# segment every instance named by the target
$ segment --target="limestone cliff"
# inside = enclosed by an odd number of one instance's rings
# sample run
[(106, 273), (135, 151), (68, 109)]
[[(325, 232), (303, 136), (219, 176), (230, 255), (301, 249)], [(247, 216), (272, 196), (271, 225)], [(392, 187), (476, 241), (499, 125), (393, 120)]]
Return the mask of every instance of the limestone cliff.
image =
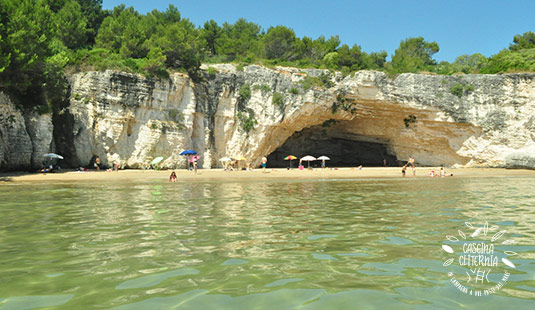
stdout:
[(42, 167), (43, 155), (49, 152), (52, 147), (52, 123), (50, 114), (40, 115), (36, 113), (28, 113), (24, 114), (19, 111), (5, 94), (0, 92), (0, 170), (17, 170), (36, 169)]
[[(63, 112), (69, 119), (63, 130), (68, 138), (56, 143), (55, 149), (68, 150), (71, 165), (87, 165), (93, 155), (99, 155), (107, 165), (117, 161), (122, 167), (145, 168), (155, 156), (164, 156), (163, 167), (185, 167), (185, 159), (178, 154), (185, 149), (194, 149), (202, 156), (200, 164), (206, 168), (220, 166), (219, 158), (243, 155), (256, 166), (262, 156), (270, 155), (270, 162), (281, 162), (284, 153), (320, 155), (330, 152), (331, 157), (344, 157), (339, 163), (349, 165), (382, 163), (383, 159), (394, 165), (396, 159), (403, 161), (412, 155), (420, 165), (457, 165), (500, 167), (535, 167), (535, 74), (438, 76), (405, 73), (391, 78), (382, 72), (362, 71), (346, 77), (325, 70), (284, 68), (269, 69), (261, 66), (248, 66), (239, 71), (234, 65), (211, 65), (202, 82), (195, 83), (186, 75), (175, 73), (168, 79), (147, 79), (137, 75), (114, 71), (77, 73), (70, 77), (71, 87), (70, 107)], [(24, 129), (18, 125), (30, 123), (17, 118), (18, 130), (2, 128), (0, 157), (12, 167), (16, 166), (11, 158), (16, 151), (3, 143), (21, 145), (16, 149), (30, 150), (36, 155), (48, 139), (35, 140), (23, 138)], [(48, 127), (41, 124), (29, 128)]]

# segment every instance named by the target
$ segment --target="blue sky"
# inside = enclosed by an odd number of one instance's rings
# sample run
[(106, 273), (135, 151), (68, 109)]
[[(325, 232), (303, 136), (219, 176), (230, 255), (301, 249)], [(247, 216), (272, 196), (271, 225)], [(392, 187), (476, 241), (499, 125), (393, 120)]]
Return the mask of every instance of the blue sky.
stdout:
[(355, 0), (306, 0), (226, 0), (173, 0), (135, 0), (131, 1), (119, 0), (103, 0), (103, 9), (110, 9), (122, 3), (133, 7), (142, 14), (156, 9), (164, 11), (171, 2), (178, 8), (183, 18), (187, 18), (197, 25), (202, 26), (204, 22), (214, 18), (220, 25), (224, 22), (233, 23), (241, 17), (260, 25), (265, 29), (271, 26), (283, 25), (293, 29), (299, 37), (307, 36), (312, 37), (338, 35), (343, 43), (360, 45), (364, 51), (370, 52), (385, 50), (391, 56), (402, 40), (411, 37), (423, 36), (426, 41), (436, 41), (441, 49), (434, 57), (438, 61), (454, 61), (457, 55), (479, 53), (490, 56), (509, 46), (514, 35), (531, 31), (535, 32), (535, 1), (529, 0), (396, 0), (363, 1)]

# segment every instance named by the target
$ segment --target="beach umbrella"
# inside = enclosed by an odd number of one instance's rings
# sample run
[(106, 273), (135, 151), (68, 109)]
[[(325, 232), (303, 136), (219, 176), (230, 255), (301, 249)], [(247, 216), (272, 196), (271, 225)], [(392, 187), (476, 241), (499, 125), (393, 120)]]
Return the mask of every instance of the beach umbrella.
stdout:
[(220, 160), (222, 163), (223, 168), (227, 169), (229, 164), (229, 162), (233, 162), (234, 160), (233, 158), (225, 157), (221, 158)]
[(238, 165), (237, 163), (238, 167), (237, 167), (239, 171), (241, 167), (241, 166), (239, 162), (248, 160), (242, 155), (237, 155), (237, 156), (233, 158), (237, 161), (238, 161)]
[(47, 153), (49, 154), (45, 154), (42, 156), (48, 159), (61, 159), (59, 160), (65, 159), (62, 156), (54, 153)]
[(228, 164), (226, 163), (233, 161), (233, 159), (228, 157), (224, 157), (219, 160), (221, 161), (224, 168), (226, 168)]
[(292, 160), (298, 159), (297, 158), (297, 157), (293, 155), (289, 155), (285, 157), (284, 160), (289, 160), (290, 162), (290, 170), (292, 166)]
[(330, 158), (326, 156), (321, 156), (316, 159), (320, 160), (330, 160)]
[(151, 163), (151, 165), (155, 165), (159, 164), (162, 160), (163, 162), (164, 157), (160, 156), (155, 158), (154, 158)]
[(245, 161), (246, 159), (243, 155), (239, 155), (234, 158), (234, 159), (238, 161)]
[(192, 150), (186, 150), (182, 152), (178, 155), (196, 155), (197, 153), (196, 151)]
[(313, 161), (318, 160), (316, 158), (310, 155), (308, 155), (303, 157), (302, 156), (301, 161), (307, 161), (308, 163), (308, 168), (310, 168), (310, 161)]

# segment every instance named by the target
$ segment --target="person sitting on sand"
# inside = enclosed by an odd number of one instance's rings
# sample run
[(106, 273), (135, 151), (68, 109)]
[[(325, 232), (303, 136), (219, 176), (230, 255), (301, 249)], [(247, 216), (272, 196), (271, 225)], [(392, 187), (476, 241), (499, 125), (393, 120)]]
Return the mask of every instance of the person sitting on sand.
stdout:
[(172, 171), (171, 176), (170, 174), (169, 182), (175, 182), (177, 181), (177, 177), (175, 171)]
[(51, 165), (49, 166), (44, 168), (38, 171), (41, 173), (49, 173), (54, 172), (53, 166)]

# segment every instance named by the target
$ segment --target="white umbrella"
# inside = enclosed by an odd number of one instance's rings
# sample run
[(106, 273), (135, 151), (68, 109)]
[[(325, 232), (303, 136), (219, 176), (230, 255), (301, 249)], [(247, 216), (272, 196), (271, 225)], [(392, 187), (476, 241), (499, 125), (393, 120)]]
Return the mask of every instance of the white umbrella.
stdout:
[(308, 166), (310, 169), (310, 161), (315, 161), (316, 159), (316, 158), (310, 155), (308, 155), (303, 157), (299, 160), (304, 161), (308, 161)]
[(151, 163), (153, 165), (159, 164), (162, 160), (163, 162), (164, 157), (160, 156), (155, 158), (154, 158)]
[(42, 156), (46, 158), (57, 159), (62, 159), (60, 160), (65, 159), (62, 156), (54, 153), (47, 153), (49, 154), (45, 154)]
[(224, 157), (220, 159), (220, 161), (225, 162), (232, 161), (232, 159), (228, 157)]
[(321, 156), (316, 159), (320, 160), (330, 160), (330, 158), (326, 156)]

